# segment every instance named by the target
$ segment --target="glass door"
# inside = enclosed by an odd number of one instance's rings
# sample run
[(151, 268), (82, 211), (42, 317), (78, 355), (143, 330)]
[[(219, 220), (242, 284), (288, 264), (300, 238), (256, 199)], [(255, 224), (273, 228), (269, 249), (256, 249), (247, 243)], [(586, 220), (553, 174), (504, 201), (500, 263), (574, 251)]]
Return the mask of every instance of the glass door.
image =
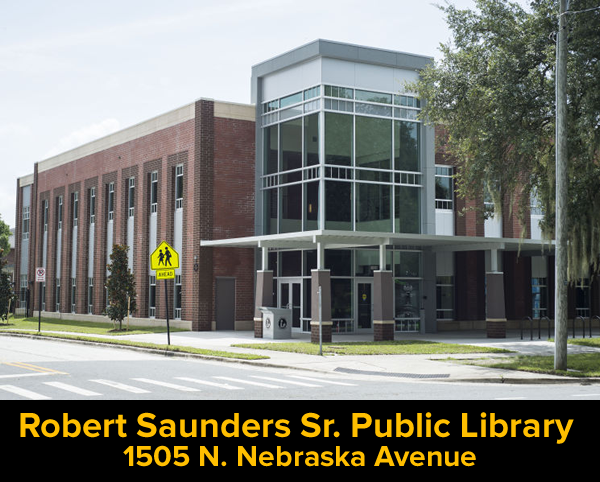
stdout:
[(372, 280), (356, 282), (357, 304), (357, 331), (368, 330), (372, 330), (373, 305), (372, 300)]
[(301, 329), (301, 307), (302, 303), (301, 283), (296, 281), (280, 280), (279, 287), (280, 285), (280, 294), (279, 298), (280, 302), (279, 307), (284, 308), (288, 308), (292, 310), (292, 318), (293, 320), (292, 329)]

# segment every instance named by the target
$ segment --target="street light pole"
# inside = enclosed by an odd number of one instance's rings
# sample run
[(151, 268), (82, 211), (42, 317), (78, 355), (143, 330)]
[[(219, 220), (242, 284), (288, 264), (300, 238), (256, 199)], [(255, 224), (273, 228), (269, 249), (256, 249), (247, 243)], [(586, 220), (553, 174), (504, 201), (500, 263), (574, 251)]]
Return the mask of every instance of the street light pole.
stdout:
[(567, 321), (568, 317), (567, 302), (567, 279), (568, 259), (567, 246), (568, 242), (567, 219), (568, 180), (567, 175), (567, 124), (566, 120), (567, 98), (566, 90), (567, 80), (567, 42), (566, 13), (568, 9), (568, 0), (560, 0), (559, 25), (557, 38), (556, 83), (556, 140), (555, 144), (556, 158), (556, 205), (555, 230), (556, 234), (555, 299), (555, 348), (554, 369), (559, 370), (567, 370)]

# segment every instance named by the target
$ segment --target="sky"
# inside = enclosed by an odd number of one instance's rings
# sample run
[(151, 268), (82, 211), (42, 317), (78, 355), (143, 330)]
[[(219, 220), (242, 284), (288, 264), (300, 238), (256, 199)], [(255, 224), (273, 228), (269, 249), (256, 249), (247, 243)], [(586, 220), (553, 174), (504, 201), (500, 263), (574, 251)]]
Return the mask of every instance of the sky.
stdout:
[[(250, 104), (251, 66), (319, 38), (440, 58), (439, 46), (451, 39), (443, 14), (436, 6), (446, 0), (301, 0), (102, 0), (0, 0), (0, 217), (11, 227), (15, 227), (16, 187), (18, 178), (33, 173), (35, 163), (202, 98)], [(451, 0), (459, 8), (474, 8), (474, 0)], [(524, 6), (527, 0), (517, 0)]]

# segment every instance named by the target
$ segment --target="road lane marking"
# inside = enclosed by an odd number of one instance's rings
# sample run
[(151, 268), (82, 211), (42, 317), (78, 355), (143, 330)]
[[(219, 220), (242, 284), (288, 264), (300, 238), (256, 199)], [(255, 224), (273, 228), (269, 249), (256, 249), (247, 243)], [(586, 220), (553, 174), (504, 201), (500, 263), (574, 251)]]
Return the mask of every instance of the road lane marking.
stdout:
[(344, 386), (357, 386), (356, 384), (348, 383), (344, 382), (334, 381), (324, 379), (307, 377), (303, 376), (294, 375), (290, 375), (290, 377), (309, 381), (313, 381), (317, 382), (330, 384)]
[(22, 388), (10, 385), (0, 385), (0, 389), (22, 396), (29, 399), (36, 400), (47, 400), (51, 399), (50, 397), (33, 392)]
[(285, 383), (299, 386), (310, 387), (314, 387), (318, 388), (322, 386), (318, 385), (307, 383), (288, 380), (268, 377), (264, 376), (252, 376), (252, 378), (256, 378), (271, 381)]
[(142, 378), (133, 378), (133, 380), (141, 382), (174, 389), (176, 390), (188, 392), (197, 392), (201, 390), (195, 388), (164, 382), (150, 379)]
[(132, 393), (139, 394), (151, 393), (150, 391), (137, 387), (109, 380), (99, 379), (90, 380), (90, 381), (108, 386), (114, 388)]
[(65, 372), (30, 364), (22, 362), (2, 362), (6, 365), (29, 370), (41, 373), (60, 374), (66, 374)]
[(275, 385), (257, 382), (252, 381), (220, 376), (215, 376), (217, 377), (213, 377), (213, 378), (225, 380), (237, 383), (247, 384), (266, 388), (283, 388), (283, 387)]
[(206, 385), (225, 389), (230, 390), (243, 390), (244, 388), (231, 385), (224, 383), (219, 383), (208, 381), (193, 378), (185, 377), (175, 377), (176, 379), (184, 381), (188, 381), (194, 383), (202, 384)]
[(60, 382), (42, 382), (46, 385), (53, 386), (53, 387), (73, 393), (85, 396), (100, 396), (102, 394), (88, 390), (78, 387)]

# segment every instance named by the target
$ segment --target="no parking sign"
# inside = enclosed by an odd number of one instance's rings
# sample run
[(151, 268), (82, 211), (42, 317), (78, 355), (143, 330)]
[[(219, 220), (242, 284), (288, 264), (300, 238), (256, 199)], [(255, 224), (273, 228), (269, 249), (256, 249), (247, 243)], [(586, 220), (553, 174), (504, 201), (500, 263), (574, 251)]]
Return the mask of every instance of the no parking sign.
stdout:
[(46, 271), (45, 268), (41, 267), (43, 268), (36, 268), (36, 282), (45, 282)]

